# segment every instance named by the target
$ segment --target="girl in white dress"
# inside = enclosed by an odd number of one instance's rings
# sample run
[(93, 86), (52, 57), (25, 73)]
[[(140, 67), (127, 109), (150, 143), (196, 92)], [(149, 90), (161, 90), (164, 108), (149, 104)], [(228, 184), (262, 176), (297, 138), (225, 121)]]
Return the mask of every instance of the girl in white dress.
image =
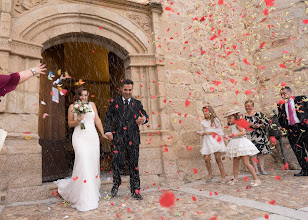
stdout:
[(213, 108), (208, 105), (203, 108), (204, 120), (201, 121), (202, 131), (197, 133), (203, 137), (203, 142), (202, 147), (200, 151), (204, 158), (206, 166), (208, 171), (208, 175), (207, 179), (209, 182), (212, 178), (211, 158), (211, 154), (215, 154), (215, 159), (221, 173), (221, 182), (224, 183), (226, 182), (224, 168), (221, 157), (221, 153), (223, 153), (227, 150), (224, 142), (222, 138), (223, 134), (222, 128), (219, 120), (216, 115)]
[[(104, 134), (103, 126), (97, 112), (97, 108), (93, 102), (89, 102), (91, 112), (86, 113), (85, 115), (73, 113), (73, 104), (70, 105), (68, 112), (68, 125), (75, 128), (72, 138), (72, 142), (75, 153), (75, 158), (72, 177), (55, 181), (58, 186), (58, 192), (62, 197), (62, 198), (71, 203), (71, 206), (79, 211), (89, 211), (98, 208), (98, 204), (100, 197), (100, 164), (99, 157), (100, 159), (99, 137), (95, 127), (96, 126), (102, 135), (103, 138), (107, 138)], [(76, 100), (80, 100), (83, 102), (88, 102), (88, 98), (89, 94), (85, 88), (81, 87), (76, 90)], [(81, 129), (81, 121), (84, 120), (85, 129)]]
[(235, 123), (241, 119), (239, 111), (231, 110), (224, 115), (226, 116), (229, 124), (232, 125), (232, 134), (228, 136), (231, 140), (227, 147), (226, 156), (232, 158), (233, 158), (233, 167), (234, 179), (229, 182), (230, 186), (238, 183), (239, 164), (241, 159), (252, 175), (254, 179), (250, 186), (257, 186), (261, 185), (261, 181), (257, 177), (255, 170), (251, 164), (250, 165), (249, 157), (257, 154), (259, 151), (255, 145), (248, 139), (246, 137), (246, 132), (244, 128)]

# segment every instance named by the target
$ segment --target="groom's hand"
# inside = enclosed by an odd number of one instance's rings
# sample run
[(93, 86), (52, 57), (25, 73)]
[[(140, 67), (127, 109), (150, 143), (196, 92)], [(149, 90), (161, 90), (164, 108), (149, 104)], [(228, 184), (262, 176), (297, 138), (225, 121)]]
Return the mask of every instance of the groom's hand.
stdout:
[(113, 139), (113, 134), (110, 132), (106, 133), (105, 135), (108, 139), (108, 140), (112, 141)]
[(146, 118), (145, 117), (142, 113), (140, 113), (140, 117), (136, 120), (136, 123), (139, 125), (144, 123)]

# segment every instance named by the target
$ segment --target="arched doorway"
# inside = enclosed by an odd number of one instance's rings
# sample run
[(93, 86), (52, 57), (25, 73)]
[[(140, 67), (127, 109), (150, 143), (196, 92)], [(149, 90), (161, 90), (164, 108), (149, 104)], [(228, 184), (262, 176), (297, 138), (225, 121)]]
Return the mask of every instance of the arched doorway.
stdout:
[[(50, 181), (68, 176), (73, 168), (74, 157), (74, 153), (71, 140), (73, 129), (68, 127), (67, 122), (67, 110), (69, 106), (74, 101), (75, 89), (82, 85), (90, 92), (90, 100), (96, 103), (99, 115), (103, 123), (110, 98), (117, 95), (121, 80), (125, 78), (125, 73), (124, 60), (119, 57), (116, 53), (123, 57), (127, 55), (126, 51), (109, 40), (97, 36), (80, 34), (72, 34), (70, 35), (60, 36), (46, 43), (42, 53), (43, 61), (48, 67), (48, 77), (42, 77), (40, 81), (40, 98), (45, 104), (40, 106), (39, 115), (44, 115), (45, 112), (49, 115), (39, 119), (39, 141), (42, 148), (42, 175), (43, 181)], [(105, 140), (101, 140), (101, 169), (107, 171), (111, 170), (111, 160), (110, 143)], [(109, 45), (113, 45), (112, 49)]]

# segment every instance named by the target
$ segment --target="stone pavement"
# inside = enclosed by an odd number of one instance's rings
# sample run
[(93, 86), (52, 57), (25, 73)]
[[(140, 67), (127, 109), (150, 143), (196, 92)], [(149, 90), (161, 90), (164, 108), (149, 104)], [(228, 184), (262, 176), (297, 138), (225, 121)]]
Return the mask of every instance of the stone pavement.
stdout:
[[(126, 187), (120, 188), (119, 195), (115, 198), (108, 198), (109, 191), (101, 191), (103, 197), (97, 210), (85, 212), (78, 212), (58, 197), (52, 196), (47, 200), (12, 204), (0, 207), (0, 219), (25, 219), (29, 220), (40, 219), (134, 219), (155, 219), (159, 220), (166, 219), (209, 219), (213, 220), (234, 219), (248, 219), (259, 220), (263, 219), (278, 220), (288, 220), (295, 219), (308, 220), (308, 177), (293, 177), (294, 171), (271, 171), (268, 176), (259, 176), (263, 184), (259, 187), (247, 187), (252, 179), (248, 174), (241, 175), (239, 181), (239, 185), (231, 186), (220, 183), (218, 176), (212, 182), (207, 183), (203, 180), (194, 181), (175, 188), (163, 189), (158, 187), (145, 190), (141, 192), (145, 200), (137, 201), (131, 198)], [(176, 198), (175, 205), (169, 209), (160, 207), (159, 199), (162, 194), (162, 190), (168, 190), (173, 192)]]

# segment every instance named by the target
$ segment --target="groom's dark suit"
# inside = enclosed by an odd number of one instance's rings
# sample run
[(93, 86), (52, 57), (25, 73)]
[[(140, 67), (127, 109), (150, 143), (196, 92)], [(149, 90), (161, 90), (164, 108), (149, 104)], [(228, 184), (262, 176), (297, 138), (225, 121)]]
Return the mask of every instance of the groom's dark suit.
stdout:
[(300, 122), (293, 124), (295, 125), (290, 125), (290, 119), (287, 117), (286, 106), (289, 103), (278, 105), (278, 109), (279, 113), (278, 116), (279, 122), (282, 128), (287, 132), (287, 136), (290, 144), (294, 152), (301, 167), (303, 172), (308, 175), (308, 160), (305, 148), (308, 152), (308, 100), (306, 96), (296, 96), (294, 99), (294, 104), (296, 115), (299, 121)]
[(140, 115), (141, 118), (141, 112), (146, 118), (144, 124), (148, 122), (149, 118), (140, 101), (133, 98), (130, 99), (129, 103), (125, 103), (124, 97), (120, 96), (111, 101), (105, 117), (104, 128), (105, 133), (112, 132), (113, 136), (113, 144), (112, 148), (113, 154), (112, 169), (113, 167), (113, 181), (114, 187), (119, 187), (121, 184), (120, 169), (124, 168), (125, 160), (125, 152), (127, 152), (129, 165), (130, 165), (130, 183), (131, 193), (135, 193), (136, 190), (140, 190), (139, 166), (138, 168), (139, 155), (140, 133), (138, 123), (137, 125), (136, 121)]

